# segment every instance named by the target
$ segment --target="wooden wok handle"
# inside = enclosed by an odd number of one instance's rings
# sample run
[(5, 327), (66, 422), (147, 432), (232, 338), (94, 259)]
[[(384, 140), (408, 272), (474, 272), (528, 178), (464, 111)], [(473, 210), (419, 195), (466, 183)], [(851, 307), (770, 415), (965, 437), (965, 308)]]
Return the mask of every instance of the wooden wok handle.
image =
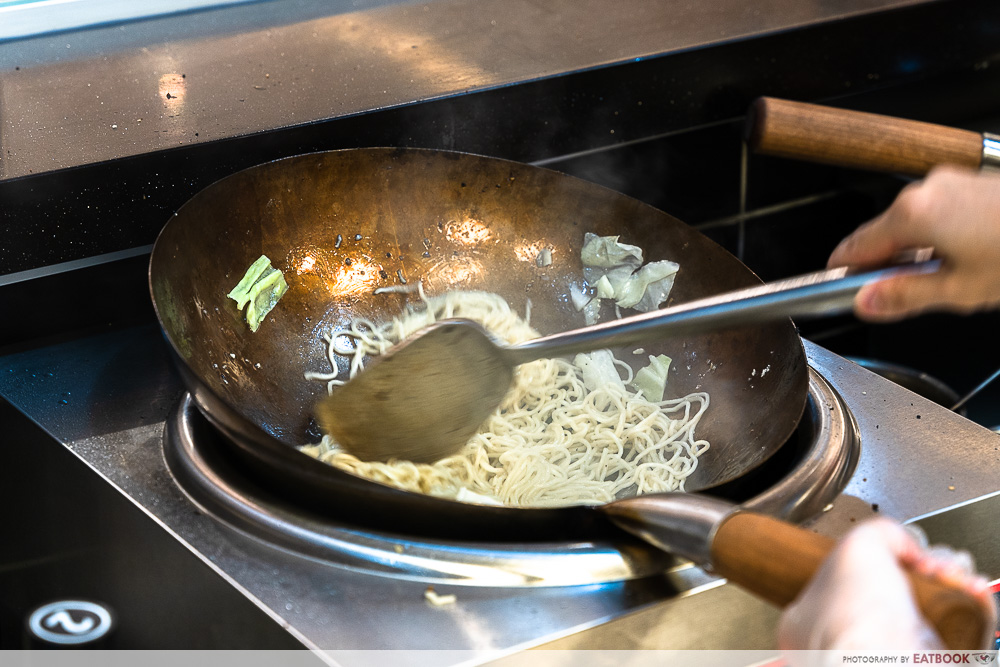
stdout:
[(936, 165), (949, 164), (979, 168), (982, 162), (983, 136), (975, 132), (916, 121), (772, 98), (763, 97), (756, 100), (747, 115), (747, 140), (752, 150), (763, 154), (855, 168), (923, 176)]
[[(716, 572), (742, 587), (777, 605), (784, 606), (792, 602), (810, 580), (836, 543), (831, 539), (767, 516), (742, 511), (727, 518), (718, 528), (712, 543), (712, 563)], [(943, 584), (935, 578), (911, 572), (909, 576), (913, 593), (919, 608), (949, 649), (981, 649), (987, 629), (987, 612), (982, 603), (966, 591)]]

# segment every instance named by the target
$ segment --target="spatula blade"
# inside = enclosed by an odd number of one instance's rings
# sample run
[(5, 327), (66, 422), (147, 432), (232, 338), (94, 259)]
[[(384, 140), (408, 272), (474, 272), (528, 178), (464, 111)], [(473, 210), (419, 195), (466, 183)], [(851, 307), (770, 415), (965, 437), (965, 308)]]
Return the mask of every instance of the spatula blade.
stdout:
[(391, 458), (423, 462), (432, 462), (455, 453), (470, 439), (503, 399), (511, 384), (514, 369), (485, 330), (474, 322), (463, 320), (443, 320), (426, 327), (378, 358), (360, 374), (319, 401), (315, 410), (321, 428), (349, 452), (364, 461), (386, 461)]

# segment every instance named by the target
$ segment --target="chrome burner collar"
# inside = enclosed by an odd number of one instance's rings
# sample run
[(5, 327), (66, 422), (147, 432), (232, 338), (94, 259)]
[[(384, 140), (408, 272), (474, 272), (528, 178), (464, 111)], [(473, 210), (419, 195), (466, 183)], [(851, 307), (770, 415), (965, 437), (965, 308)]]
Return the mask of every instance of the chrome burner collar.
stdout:
[(814, 430), (813, 443), (794, 470), (774, 486), (741, 505), (746, 509), (778, 517), (794, 523), (802, 523), (826, 510), (845, 487), (853, 474), (860, 455), (860, 432), (852, 414), (835, 389), (816, 371), (810, 367), (809, 394), (806, 410), (811, 411)]
[[(522, 544), (428, 541), (338, 525), (275, 499), (248, 492), (248, 484), (240, 477), (210, 465), (196, 446), (198, 429), (207, 427), (189, 395), (185, 396), (166, 423), (164, 444), (167, 467), (184, 493), (206, 513), (241, 532), (288, 551), (350, 569), (413, 580), (460, 585), (504, 587), (540, 587), (606, 583), (668, 573), (683, 591), (713, 579), (690, 563), (651, 547), (645, 548), (624, 542), (601, 541)], [(815, 436), (799, 465), (778, 484), (741, 506), (799, 523), (818, 514), (834, 500), (849, 480), (860, 450), (855, 422), (838, 394), (814, 369), (809, 368), (809, 409)]]

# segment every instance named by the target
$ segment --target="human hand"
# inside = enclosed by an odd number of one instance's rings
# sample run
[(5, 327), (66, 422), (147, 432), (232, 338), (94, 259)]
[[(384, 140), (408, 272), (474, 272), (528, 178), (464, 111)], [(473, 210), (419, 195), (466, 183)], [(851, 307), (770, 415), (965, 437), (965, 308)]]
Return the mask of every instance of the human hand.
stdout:
[(943, 261), (942, 269), (934, 274), (892, 278), (861, 288), (855, 299), (855, 312), (860, 318), (876, 321), (890, 321), (932, 310), (947, 310), (964, 313), (1000, 305), (1000, 175), (952, 167), (938, 167), (923, 180), (907, 186), (883, 214), (859, 228), (841, 242), (829, 259), (828, 266), (885, 264), (900, 250), (931, 246)]
[(988, 628), (994, 628), (996, 618), (992, 597), (986, 580), (973, 574), (969, 554), (940, 547), (926, 549), (903, 527), (887, 519), (875, 519), (858, 526), (835, 548), (797, 600), (783, 612), (779, 626), (778, 645), (785, 651), (816, 650), (861, 651), (902, 651), (944, 648), (940, 639), (916, 606), (904, 568), (936, 576), (952, 585), (964, 588), (982, 601), (989, 616)]

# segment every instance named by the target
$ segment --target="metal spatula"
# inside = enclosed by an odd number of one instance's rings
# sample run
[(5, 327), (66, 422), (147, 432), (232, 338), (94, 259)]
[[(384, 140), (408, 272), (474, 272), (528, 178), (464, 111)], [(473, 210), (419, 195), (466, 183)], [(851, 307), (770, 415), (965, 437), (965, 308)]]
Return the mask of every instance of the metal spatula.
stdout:
[(941, 262), (919, 256), (918, 261), (854, 274), (847, 267), (812, 273), (575, 330), (542, 337), (515, 345), (502, 345), (478, 324), (467, 320), (444, 320), (427, 326), (380, 357), (365, 370), (316, 404), (316, 415), (323, 430), (362, 461), (382, 461), (395, 458), (428, 463), (457, 452), (500, 404), (511, 384), (514, 366), (542, 358), (547, 358), (750, 325), (785, 317), (818, 317), (850, 311), (853, 297), (863, 285), (890, 277), (934, 272)]

